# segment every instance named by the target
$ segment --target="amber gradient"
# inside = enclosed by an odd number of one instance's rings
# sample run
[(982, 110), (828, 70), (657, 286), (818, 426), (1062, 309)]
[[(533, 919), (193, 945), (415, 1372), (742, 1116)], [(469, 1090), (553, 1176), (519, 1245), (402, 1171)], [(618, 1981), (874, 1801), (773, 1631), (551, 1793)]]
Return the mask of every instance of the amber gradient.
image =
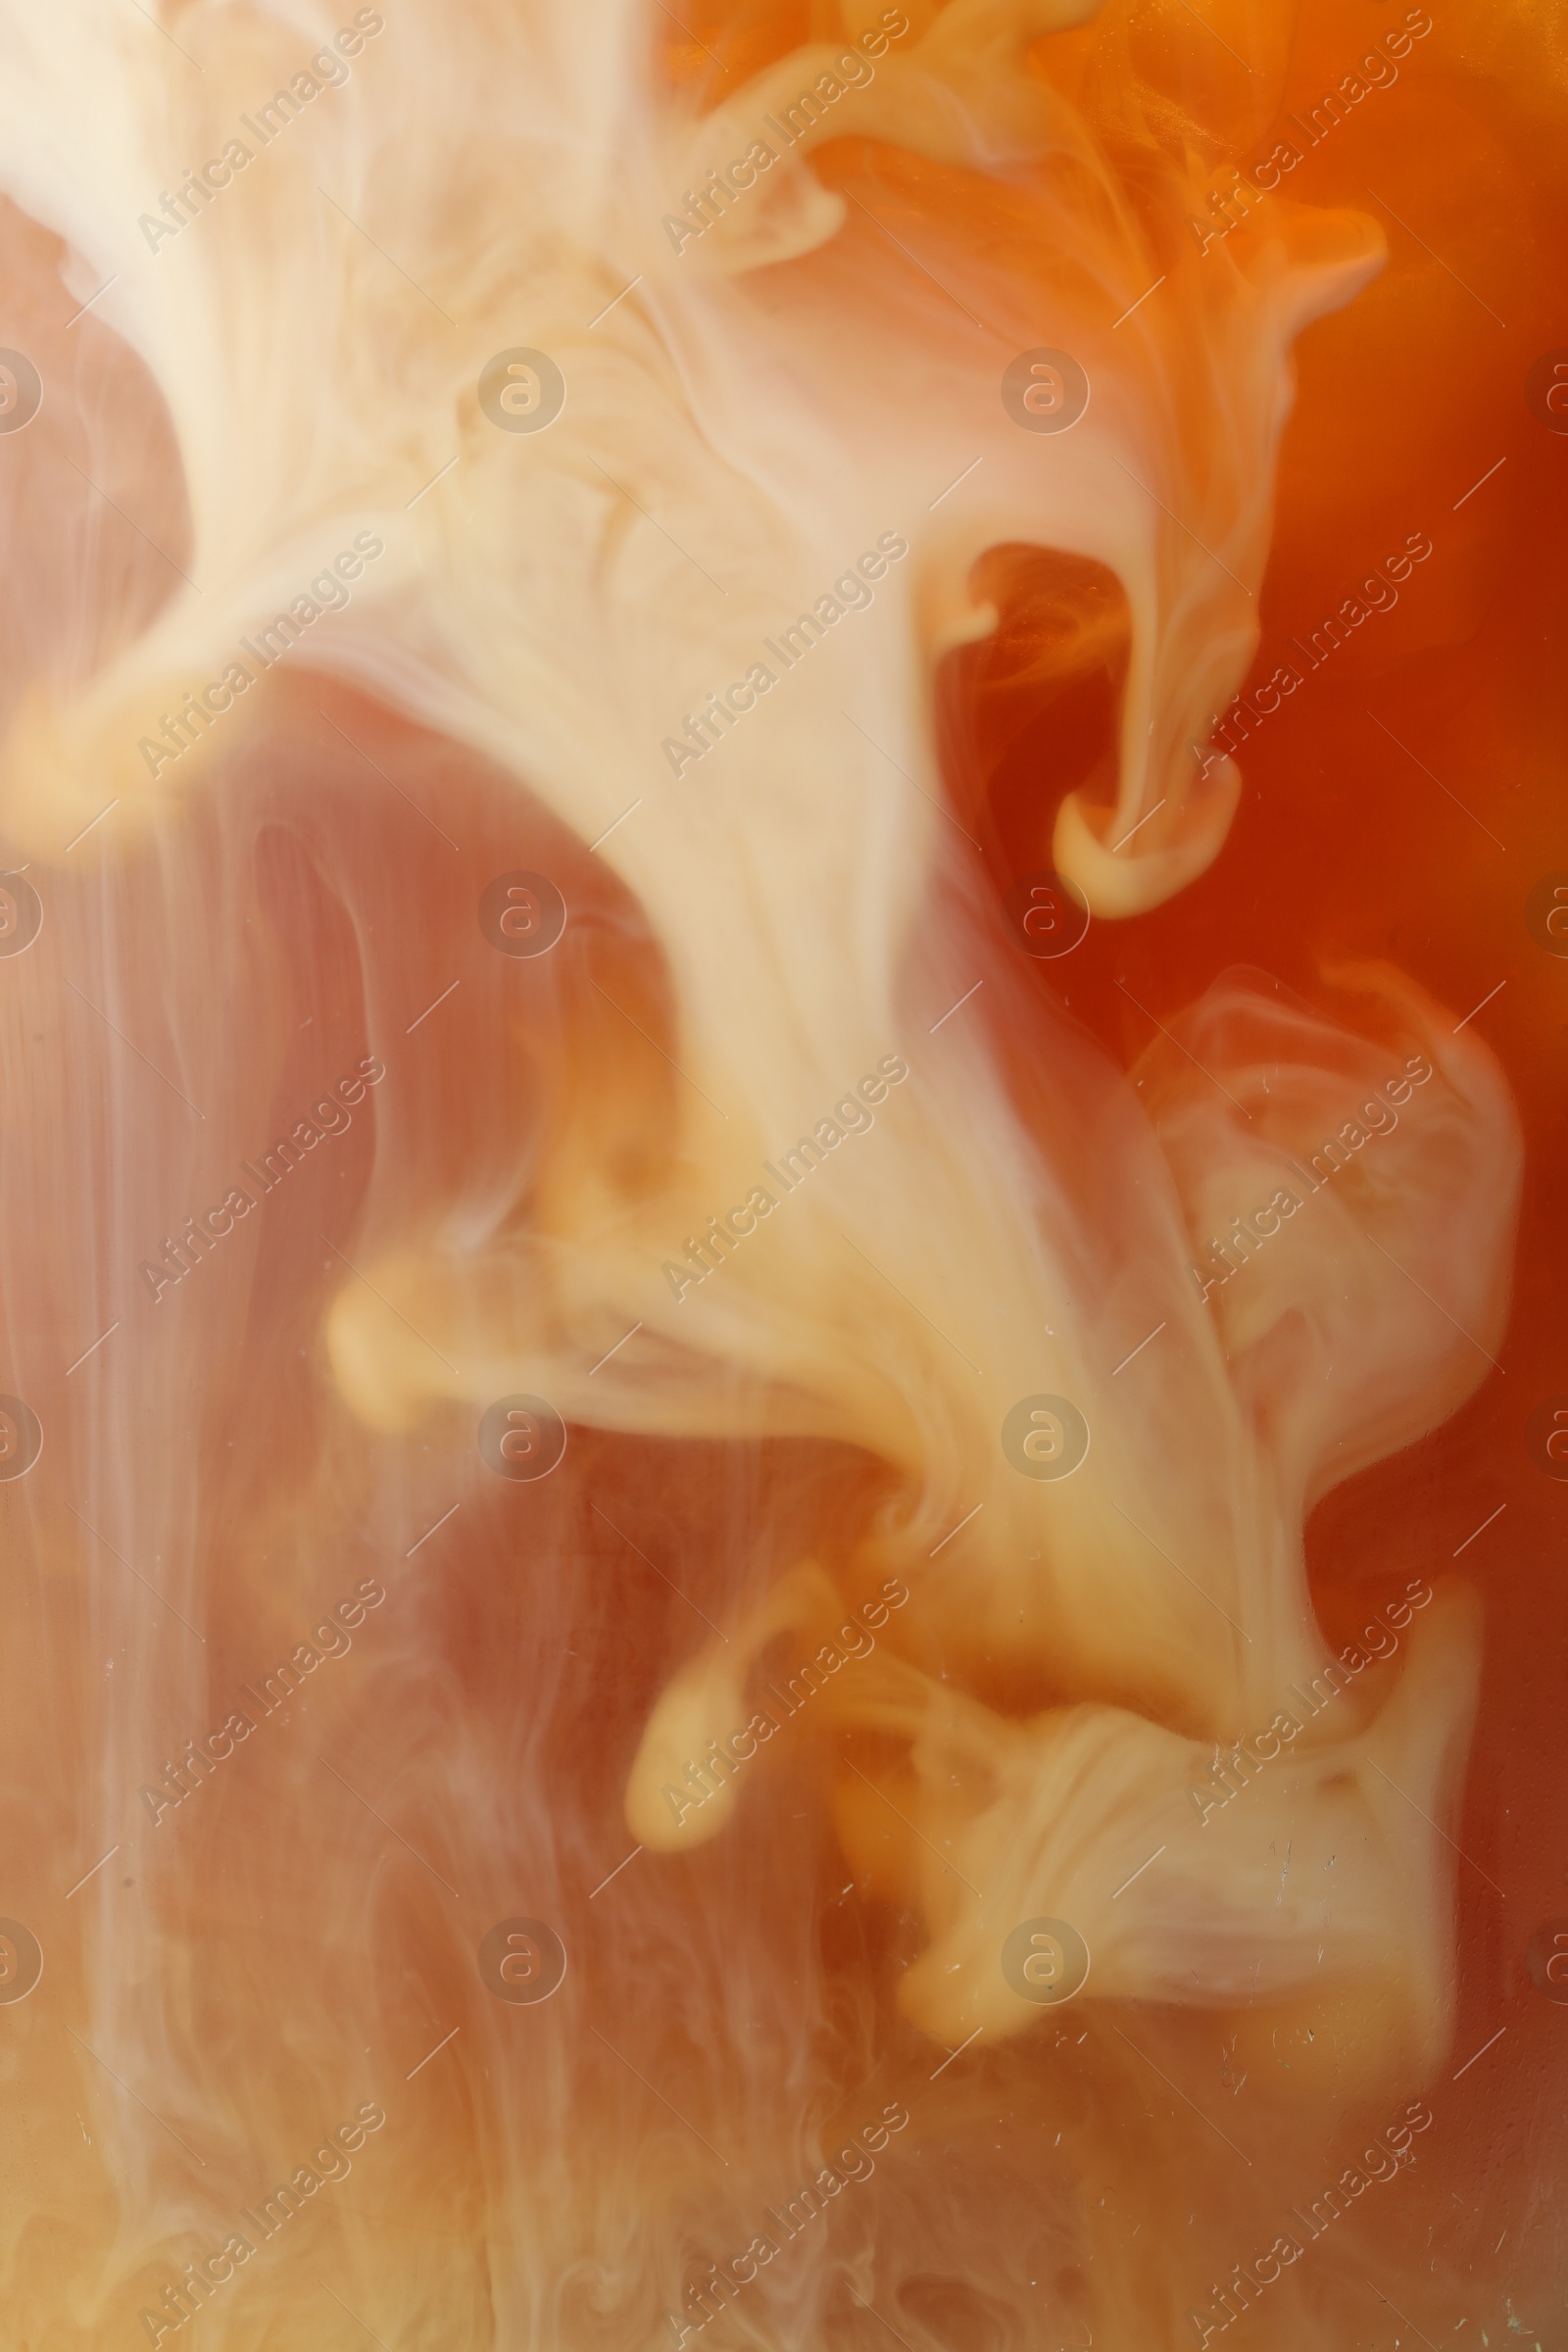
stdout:
[[(1450, 2319), (1488, 2326), (1478, 2281), (1513, 2260), (1506, 2310), (1550, 2344), (1568, 2254), (1553, 2213), (1564, 2158), (1561, 2021), (1527, 1976), (1526, 1946), (1568, 1903), (1560, 1700), (1568, 1638), (1559, 1576), (1568, 1498), (1527, 1450), (1526, 1422), (1563, 1384), (1567, 1278), (1560, 1216), (1568, 972), (1526, 928), (1530, 892), (1566, 860), (1560, 536), (1568, 519), (1568, 441), (1527, 405), (1527, 376), (1564, 337), (1564, 181), (1557, 121), (1562, 82), (1525, 66), (1521, 32), (1497, 33), (1485, 77), (1474, 70), (1487, 35), (1443, 49), (1437, 40), (1373, 125), (1352, 119), (1297, 172), (1294, 193), (1311, 203), (1365, 203), (1368, 179), (1435, 252), (1392, 220), (1389, 269), (1349, 310), (1309, 329), (1298, 347), (1299, 404), (1284, 445), (1261, 645), (1248, 685), (1296, 661), (1306, 683), (1246, 746), (1244, 801), (1221, 863), (1188, 892), (1135, 924), (1096, 927), (1067, 962), (1037, 965), (1038, 981), (1129, 1063), (1153, 1032), (1117, 984), (1165, 1021), (1229, 962), (1256, 966), (1316, 1001), (1329, 1001), (1324, 969), (1348, 953), (1388, 955), (1462, 1016), (1502, 985), (1478, 1018), (1504, 1064), (1527, 1129), (1526, 1185), (1513, 1310), (1497, 1369), (1465, 1411), (1415, 1448), (1350, 1481), (1321, 1505), (1307, 1530), (1314, 1595), (1327, 1631), (1344, 1639), (1410, 1573), (1462, 1575), (1486, 1599), (1486, 1678), (1458, 1841), (1462, 1999), (1454, 2066), (1507, 2029), (1484, 2059), (1442, 2093), (1453, 2126), (1400, 2227), (1433, 2228), (1455, 2267)], [(987, 784), (987, 848), (999, 890), (1040, 864), (1039, 778), (1060, 755), (1061, 731), (1036, 719), (1042, 698), (1005, 631), (949, 682), (954, 737)], [(1425, 531), (1435, 552), (1395, 612), (1377, 615), (1315, 673), (1298, 645), (1408, 531)], [(1374, 21), (1364, 12), (1315, 11), (1301, 28), (1280, 116), (1325, 89)], [(1114, 646), (1081, 645), (1050, 707), (1103, 710), (1114, 677)], [(1351, 2338), (1392, 2342), (1388, 2313)], [(1270, 150), (1266, 126), (1237, 158)]]
[[(472, 1472), (472, 1415), (451, 1404), (401, 1435), (368, 1433), (334, 1392), (325, 1318), (371, 1250), (418, 1250), (481, 1174), (509, 1203), (509, 1237), (563, 1231), (586, 1199), (643, 1201), (677, 1150), (674, 996), (647, 921), (605, 864), (508, 776), (340, 686), (298, 677), (153, 841), (93, 845), (33, 870), (47, 928), (0, 976), (1, 1391), (28, 1396), (49, 1433), (37, 1471), (1, 1489), (0, 1916), (27, 1921), (48, 1955), (39, 1990), (1, 2013), (0, 2333), (6, 2352), (108, 2352), (149, 2339), (138, 2317), (362, 2100), (385, 2105), (385, 2130), (178, 2334), (241, 2352), (642, 2352), (677, 2341), (665, 2314), (847, 2135), (898, 2101), (910, 2121), (831, 2216), (832, 2241), (723, 2308), (700, 2340), (734, 2351), (1164, 2352), (1200, 2341), (1189, 2318), (1409, 2096), (1396, 2015), (1264, 2017), (1088, 2001), (946, 2065), (895, 2006), (921, 1940), (913, 1828), (837, 1770), (853, 1736), (781, 1740), (733, 1833), (691, 1853), (628, 1857), (624, 1795), (644, 1725), (672, 1675), (808, 1553), (853, 1596), (875, 1581), (903, 1497), (889, 1465), (847, 1444), (656, 1441), (573, 1425), (562, 1472), (533, 1489)], [(1307, 1529), (1314, 1600), (1336, 1642), (1412, 1575), (1465, 1584), (1485, 1604), (1485, 1684), (1455, 1842), (1461, 2006), (1415, 2169), (1353, 2212), (1220, 2341), (1297, 2352), (1477, 2341), (1565, 2346), (1568, 2019), (1526, 1967), (1537, 1930), (1568, 1909), (1566, 1485), (1532, 1457), (1525, 1425), (1568, 1381), (1560, 1201), (1568, 968), (1527, 926), (1531, 890), (1568, 862), (1563, 726), (1568, 443), (1528, 405), (1531, 368), (1568, 336), (1564, 58), (1535, 12), (1438, 4), (1432, 34), (1292, 175), (1292, 201), (1380, 217), (1391, 259), (1368, 292), (1302, 337), (1252, 679), (1263, 680), (1407, 533), (1428, 533), (1433, 555), (1243, 746), (1241, 810), (1217, 863), (1182, 895), (1043, 965), (1015, 956), (1002, 908), (1014, 883), (1048, 864), (1055, 802), (1111, 771), (1126, 633), (1116, 581), (1097, 564), (1005, 545), (981, 566), (1002, 622), (931, 681), (952, 811), (979, 856), (1014, 985), (976, 1008), (1006, 1069), (1019, 999), (1060, 1004), (1122, 1069), (1227, 967), (1245, 964), (1352, 1020), (1331, 978), (1342, 959), (1387, 957), (1486, 1035), (1519, 1103), (1528, 1155), (1512, 1311), (1494, 1371), (1453, 1421), (1330, 1494)], [(0, 498), (30, 567), (4, 603), (8, 699), (38, 671), (85, 676), (157, 609), (186, 525), (166, 421), (139, 367), (58, 285), (54, 243), (7, 209), (0, 342), (46, 350), (74, 394), (0, 455)], [(1133, 216), (1166, 222), (1171, 180), (1252, 159), (1402, 11), (1319, 0), (1290, 37), (1283, 8), (1164, 1), (1054, 35), (1036, 52), (1127, 173)], [(395, 1080), (170, 1301), (137, 1303), (135, 1380), (93, 1355), (111, 1271), (211, 1200), (375, 1034), (396, 1042)], [(148, 1779), (362, 1578), (387, 1590), (344, 1654), (156, 1830), (108, 1810), (105, 1727), (132, 1674)], [(842, 141), (819, 172), (978, 255), (1028, 224), (1018, 189)], [(837, 10), (740, 5), (684, 14), (663, 59), (671, 87), (704, 104), (800, 40), (836, 35)], [(494, 874), (551, 872), (575, 910), (565, 949), (536, 964), (498, 959), (472, 914)], [(567, 2000), (506, 2008), (478, 1981), (478, 1939), (513, 1914), (549, 1919), (570, 1954)], [(163, 1601), (156, 1530), (117, 1516), (116, 1451), (162, 1465), (170, 1515), (202, 1558), (200, 1625)], [(174, 1975), (181, 2033), (122, 2084), (96, 2055), (145, 1993), (149, 1950)], [(1045, 1679), (1003, 1656), (962, 1671), (1004, 1714), (1041, 1705)], [(120, 1574), (147, 1587), (139, 1645), (111, 1647), (99, 1594)], [(945, 1675), (951, 1661), (912, 1616), (884, 1645)], [(165, 1940), (143, 1945), (125, 1923), (153, 1879)], [(188, 1646), (203, 1642), (206, 1700), (190, 1712)], [(190, 1310), (203, 1339), (194, 1370), (172, 1320)]]

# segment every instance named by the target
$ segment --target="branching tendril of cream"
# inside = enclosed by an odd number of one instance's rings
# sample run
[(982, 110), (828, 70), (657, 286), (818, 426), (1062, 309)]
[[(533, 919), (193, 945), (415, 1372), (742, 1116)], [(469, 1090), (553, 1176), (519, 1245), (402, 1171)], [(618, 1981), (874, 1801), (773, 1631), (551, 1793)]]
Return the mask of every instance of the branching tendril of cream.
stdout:
[[(696, 17), (632, 0), (343, 0), (3, 1), (3, 321), (0, 490), (13, 546), (0, 744), (8, 940), (38, 926), (1, 972), (7, 1447), (8, 1643), (9, 1975), (43, 1974), (0, 2020), (17, 2149), (0, 2235), (5, 2343), (33, 2352), (201, 2340), (225, 2352), (639, 2352), (654, 2346), (1161, 2351), (1248, 2328), (1279, 2352), (1337, 2352), (1432, 2280), (1375, 2217), (1406, 2195), (1455, 2042), (1455, 1828), (1481, 1678), (1480, 1602), (1455, 1574), (1388, 1569), (1392, 1652), (1348, 1667), (1308, 1587), (1305, 1522), (1329, 1492), (1441, 1428), (1492, 1374), (1509, 1313), (1521, 1128), (1484, 1028), (1410, 975), (1394, 932), (1332, 942), (1308, 990), (1221, 950), (1190, 1002), (1110, 989), (1126, 1054), (1087, 1022), (1071, 974), (1195, 890), (1220, 909), (1250, 751), (1214, 749), (1215, 715), (1254, 673), (1298, 338), (1371, 297), (1402, 223), (1274, 175), (1216, 236), (1210, 183), (1294, 92), (1295, 8), (1080, 0), (728, 0)], [(960, 687), (1031, 612), (1030, 856), (999, 858)], [(1387, 2128), (1392, 2174), (1334, 2233), (1312, 2202)], [(1090, 941), (1052, 962), (1002, 909), (1010, 889)], [(1064, 714), (1099, 677), (1106, 721), (1087, 750)], [(1404, 104), (1442, 38), (1404, 36)], [(1292, 718), (1322, 687), (1285, 647)]]

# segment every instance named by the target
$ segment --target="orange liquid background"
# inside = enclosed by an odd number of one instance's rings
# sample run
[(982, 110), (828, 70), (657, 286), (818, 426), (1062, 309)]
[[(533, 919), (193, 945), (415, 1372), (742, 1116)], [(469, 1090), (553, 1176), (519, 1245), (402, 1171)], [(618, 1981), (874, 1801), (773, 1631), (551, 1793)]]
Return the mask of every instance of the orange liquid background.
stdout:
[[(1229, 842), (1206, 876), (1152, 914), (1096, 925), (1072, 956), (1036, 977), (1122, 1065), (1231, 963), (1256, 965), (1315, 1002), (1342, 954), (1388, 956), (1453, 1009), (1474, 1016), (1507, 1071), (1526, 1127), (1515, 1298), (1497, 1373), (1424, 1444), (1348, 1482), (1318, 1508), (1307, 1531), (1314, 1598), (1330, 1641), (1347, 1640), (1409, 1576), (1463, 1576), (1486, 1600), (1484, 1691), (1459, 1823), (1460, 2016), (1435, 2122), (1388, 2212), (1414, 2272), (1435, 2234), (1476, 2295), (1414, 2315), (1436, 2341), (1506, 2340), (1511, 2312), (1553, 2352), (1568, 2263), (1561, 2216), (1567, 2009), (1542, 1996), (1526, 1950), (1546, 1921), (1568, 1913), (1562, 1724), (1568, 1488), (1543, 1472), (1525, 1425), (1558, 1392), (1568, 1397), (1559, 1202), (1568, 971), (1528, 927), (1526, 902), (1543, 877), (1567, 868), (1561, 653), (1568, 436), (1541, 422), (1527, 384), (1541, 357), (1568, 338), (1561, 91), (1525, 34), (1441, 11), (1396, 84), (1373, 93), (1303, 160), (1288, 184), (1293, 199), (1370, 210), (1384, 220), (1391, 260), (1348, 311), (1310, 326), (1298, 348), (1298, 404), (1285, 438), (1261, 645), (1247, 693), (1411, 532), (1434, 543), (1390, 612), (1370, 615), (1240, 752), (1243, 801)], [(663, 1446), (574, 1430), (568, 1478), (539, 1494), (494, 1492), (445, 1568), (425, 1683), (323, 1668), (307, 1730), (358, 1792), (322, 1784), (321, 1812), (295, 1819), (293, 1778), (273, 1782), (265, 1741), (200, 1791), (192, 1808), (211, 1864), (188, 1918), (193, 2034), (269, 2145), (300, 2152), (349, 2107), (300, 2021), (297, 1987), (336, 1957), (333, 1887), (381, 1890), (398, 1964), (368, 1992), (364, 2046), (402, 2109), (338, 2197), (384, 2264), (389, 2343), (464, 2348), (506, 2342), (472, 2258), (486, 2231), (508, 2231), (486, 2099), (503, 2096), (436, 2061), (410, 2082), (407, 2067), (475, 2003), (470, 1924), (525, 1906), (508, 1867), (508, 1805), (549, 1807), (568, 1781), (592, 1848), (573, 1857), (580, 1883), (537, 1895), (592, 1943), (593, 2074), (574, 2111), (551, 2070), (545, 2009), (512, 2016), (514, 2077), (540, 2147), (530, 2191), (547, 2272), (562, 2169), (611, 2207), (655, 2201), (665, 2122), (625, 2075), (647, 2041), (669, 2063), (653, 2072), (681, 2107), (703, 2094), (696, 2059), (727, 1986), (705, 1941), (684, 1987), (645, 1915), (587, 1888), (621, 1860), (627, 1757), (704, 1614), (733, 1598), (737, 1527), (757, 1539), (763, 1582), (829, 1529), (864, 1522), (885, 1476), (846, 1447)], [(208, 984), (258, 1006), (228, 1049), (274, 1069), (267, 1134), (364, 1048), (367, 1008), (355, 925), (397, 942), (408, 1008), (434, 999), (479, 888), (510, 865), (557, 873), (582, 917), (569, 956), (502, 1002), (482, 941), (462, 977), (485, 1001), (462, 1046), (431, 1044), (418, 1127), (402, 1136), (408, 1202), (420, 1214), (537, 1116), (569, 1153), (658, 1157), (671, 1127), (670, 1083), (604, 1010), (590, 974), (665, 1037), (669, 995), (636, 911), (597, 865), (499, 779), (339, 690), (299, 692), (234, 786), (245, 811), (237, 869), (198, 809), (188, 822), (196, 883), (232, 887), (240, 919), (214, 950)], [(219, 1722), (237, 1685), (295, 1624), (289, 1580), (303, 1551), (323, 1605), (377, 1568), (366, 1530), (386, 1460), (339, 1432), (318, 1451), (302, 1379), (369, 1174), (368, 1122), (270, 1209), (255, 1272), (203, 1267), (228, 1286), (233, 1354), (188, 1401), (204, 1540), (211, 1546), (210, 1715), (190, 1720), (171, 1680), (170, 1740)], [(938, 2094), (920, 2049), (893, 2036), (876, 2092), (833, 2080), (831, 2047), (811, 2095), (849, 2129), (909, 2085), (922, 2185), (902, 2212), (942, 2245), (923, 2294), (899, 2306), (916, 2344), (955, 2352), (1081, 2343), (1083, 2278), (1043, 2266), (1039, 2327), (1017, 2337), (987, 2301), (982, 2244), (966, 2287), (952, 2249), (987, 2225), (981, 2152), (1005, 2125), (1015, 2181), (1048, 2183), (1059, 2117), (1115, 2109), (1124, 2202), (1112, 2218), (1133, 2248), (1140, 2214), (1169, 2231), (1164, 2267), (1181, 2269), (1189, 2179), (1222, 2204), (1226, 2178), (1112, 2074), (1051, 2072), (1061, 2035), (1009, 2044), (973, 2086)], [(728, 1920), (729, 1950), (782, 1952), (846, 2013), (885, 1983), (908, 1923), (845, 1900), (848, 1871), (814, 1808), (809, 1765), (763, 1834), (667, 1865), (672, 1947), (683, 1922)], [(75, 2057), (32, 2000), (7, 2020), (24, 2169), (50, 2217), (13, 2241), (27, 2352), (135, 2341), (134, 2308), (170, 2272), (79, 2317), (64, 2281), (91, 2277), (113, 2238), (116, 2207), (85, 2127), (60, 2092)], [(997, 895), (1045, 860), (1064, 741), (1078, 765), (1104, 754), (1104, 679), (1061, 690), (1012, 685), (959, 656), (941, 679), (954, 809), (983, 815)], [(82, 1538), (49, 1516), (10, 1605), (12, 1647), (44, 1660), (7, 1742), (18, 1844), (37, 1851), (36, 1804), (63, 1853), (92, 1859), (90, 1614), (74, 1572)], [(1276, 117), (1309, 105), (1399, 13), (1332, 5), (1301, 26), (1276, 108), (1167, 10), (1149, 54), (1180, 55), (1193, 111), (1239, 161), (1268, 152)], [(444, 1738), (510, 1791), (472, 1844), (493, 1878), (463, 1878), (460, 1915), (360, 1808), (396, 1787), (400, 1835), (446, 1869)], [(356, 2328), (319, 2303), (323, 2224), (255, 2303), (201, 2323), (219, 2342), (339, 2348)], [(53, 1989), (80, 1987), (86, 1930), (59, 1897), (75, 1873), (51, 1856), (19, 1916), (35, 1917), (51, 1955)], [(366, 800), (361, 768), (318, 721), (335, 718), (465, 845), (445, 858), (407, 808)], [(806, 17), (691, 19), (691, 28), (748, 70), (808, 32)], [(1364, 2330), (1314, 2337), (1271, 2299), (1233, 2332), (1260, 2343), (1408, 2341), (1403, 2326), (1368, 2297)], [(564, 1653), (545, 1753), (532, 1746), (512, 1659), (531, 1646)], [(460, 1417), (410, 1446), (404, 1480), (416, 1526), (444, 1508), (443, 1451)], [(578, 2278), (538, 2324), (540, 2344), (617, 2341)], [(1221, 2079), (1212, 2020), (1168, 2020), (1194, 2089)], [(884, 2330), (841, 2297), (821, 2340), (863, 2352)], [(148, 870), (129, 858), (111, 871), (106, 903), (133, 911)], [(32, 1496), (0, 1489), (6, 1536), (26, 1556)], [(828, 151), (823, 176), (886, 168), (854, 146)], [(332, 2033), (360, 2055), (346, 1962)], [(200, 945), (173, 943), (169, 968), (189, 987), (202, 979)], [(1061, 36), (1061, 73), (1089, 59), (1095, 30)], [(186, 1206), (221, 1197), (225, 1144)], [(1249, 12), (1213, 16), (1243, 47)]]
[[(1542, 879), (1568, 869), (1563, 644), (1568, 435), (1547, 428), (1531, 377), (1568, 332), (1560, 88), (1506, 70), (1480, 85), (1471, 75), (1484, 28), (1442, 10), (1394, 89), (1372, 93), (1284, 183), (1299, 201), (1371, 210), (1390, 235), (1387, 269), (1345, 312), (1310, 325), (1298, 345), (1298, 403), (1282, 447), (1274, 542), (1261, 598), (1262, 640), (1243, 696), (1287, 662), (1305, 676), (1238, 752), (1246, 788), (1226, 850), (1199, 883), (1137, 922), (1092, 928), (1059, 990), (1083, 1023), (1125, 1064), (1149, 1045), (1152, 1026), (1113, 983), (1165, 1022), (1232, 962), (1253, 965), (1321, 1004), (1324, 966), (1350, 955), (1388, 956), (1462, 1017), (1491, 996), (1475, 1018), (1505, 1068), (1525, 1128), (1525, 1178), (1511, 1316), (1494, 1374), (1450, 1423), (1327, 1496), (1306, 1529), (1313, 1600), (1331, 1642), (1347, 1641), (1412, 1576), (1463, 1575), (1487, 1601), (1484, 1691), (1456, 1838), (1461, 2004), (1449, 2076), (1501, 2033), (1484, 2058), (1429, 2094), (1443, 2122), (1422, 2216), (1460, 2263), (1512, 2279), (1527, 2341), (1558, 2342), (1568, 2246), (1562, 2230), (1564, 2017), (1530, 1979), (1525, 1954), (1546, 1922), (1568, 1919), (1568, 1784), (1560, 1737), (1568, 1627), (1562, 1573), (1568, 1492), (1527, 1441), (1530, 1418), (1568, 1396), (1568, 1259), (1562, 1229), (1568, 966), (1529, 929), (1526, 906)], [(1284, 137), (1355, 58), (1357, 42), (1399, 16), (1322, 9), (1303, 19), (1279, 113)], [(1400, 587), (1400, 601), (1309, 669), (1310, 634), (1410, 532), (1429, 534), (1434, 553)], [(1048, 731), (1030, 736), (1027, 719), (992, 774), (1003, 883), (1034, 863), (1028, 831)], [(1019, 727), (1023, 694), (1001, 695), (997, 737)], [(1237, 148), (1239, 161), (1271, 151), (1273, 131)], [(1048, 989), (1069, 964), (1043, 965)]]

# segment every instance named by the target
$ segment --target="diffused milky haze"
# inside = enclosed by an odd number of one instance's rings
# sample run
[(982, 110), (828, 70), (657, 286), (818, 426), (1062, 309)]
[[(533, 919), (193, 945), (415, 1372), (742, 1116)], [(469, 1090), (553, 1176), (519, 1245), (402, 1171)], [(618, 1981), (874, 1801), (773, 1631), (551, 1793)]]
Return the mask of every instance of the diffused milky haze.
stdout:
[[(1454, 1818), (1480, 1689), (1476, 1599), (1393, 1563), (1376, 1592), (1397, 1634), (1348, 1666), (1308, 1593), (1304, 1522), (1327, 1491), (1439, 1427), (1490, 1373), (1508, 1306), (1521, 1141), (1508, 1085), (1480, 1029), (1407, 974), (1395, 941), (1343, 934), (1312, 996), (1220, 950), (1195, 1002), (1160, 1001), (1120, 1061), (1083, 1025), (1069, 971), (998, 920), (1007, 890), (943, 685), (1028, 610), (1041, 710), (1109, 678), (1102, 737), (1040, 729), (1031, 874), (1095, 939), (1224, 879), (1260, 709), (1281, 737), (1325, 686), (1304, 648), (1249, 706), (1298, 336), (1374, 286), (1390, 223), (1275, 179), (1216, 222), (1207, 189), (1284, 91), (1293, 13), (1019, 0), (722, 6), (685, 24), (637, 0), (385, 5), (2, 6), (7, 382), (41, 399), (0, 457), (13, 548), (0, 792), (9, 900), (42, 925), (5, 972), (7, 1383), (42, 1432), (13, 1521), (10, 1894), (45, 1958), (7, 2063), (25, 2148), (0, 2236), (16, 2344), (470, 2347), (818, 2346), (1175, 2347), (1238, 2324), (1294, 2352), (1357, 2342), (1316, 2210), (1336, 2137), (1390, 2133), (1366, 2210), (1409, 2198), (1455, 2030)], [(1444, 26), (1406, 72), (1334, 139), (1378, 136)], [(1221, 2031), (1224, 2089), (1182, 2054)], [(1347, 72), (1369, 32), (1336, 12)]]

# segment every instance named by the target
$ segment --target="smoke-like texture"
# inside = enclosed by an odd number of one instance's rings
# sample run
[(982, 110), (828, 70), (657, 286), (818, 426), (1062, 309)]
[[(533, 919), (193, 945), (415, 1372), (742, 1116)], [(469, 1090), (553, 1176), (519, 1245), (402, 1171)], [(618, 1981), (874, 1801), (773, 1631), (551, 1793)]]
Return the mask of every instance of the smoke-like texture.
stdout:
[(1567, 855), (1549, 689), (1563, 438), (1561, 30), (1513, 0), (1369, 14), (1349, 0), (867, 0), (308, 5), (308, 0), (0, 3), (0, 493), (7, 522), (0, 760), (0, 1512), (5, 1534), (0, 2029), (8, 2146), (0, 2268), (6, 2352), (201, 2342), (224, 2352), (636, 2352), (707, 2341), (741, 2352), (1162, 2352), (1234, 2340), (1287, 2352), (1560, 2335), (1562, 2131), (1552, 1754), (1564, 1626), (1541, 1548), (1563, 1451), (1551, 1092)]

